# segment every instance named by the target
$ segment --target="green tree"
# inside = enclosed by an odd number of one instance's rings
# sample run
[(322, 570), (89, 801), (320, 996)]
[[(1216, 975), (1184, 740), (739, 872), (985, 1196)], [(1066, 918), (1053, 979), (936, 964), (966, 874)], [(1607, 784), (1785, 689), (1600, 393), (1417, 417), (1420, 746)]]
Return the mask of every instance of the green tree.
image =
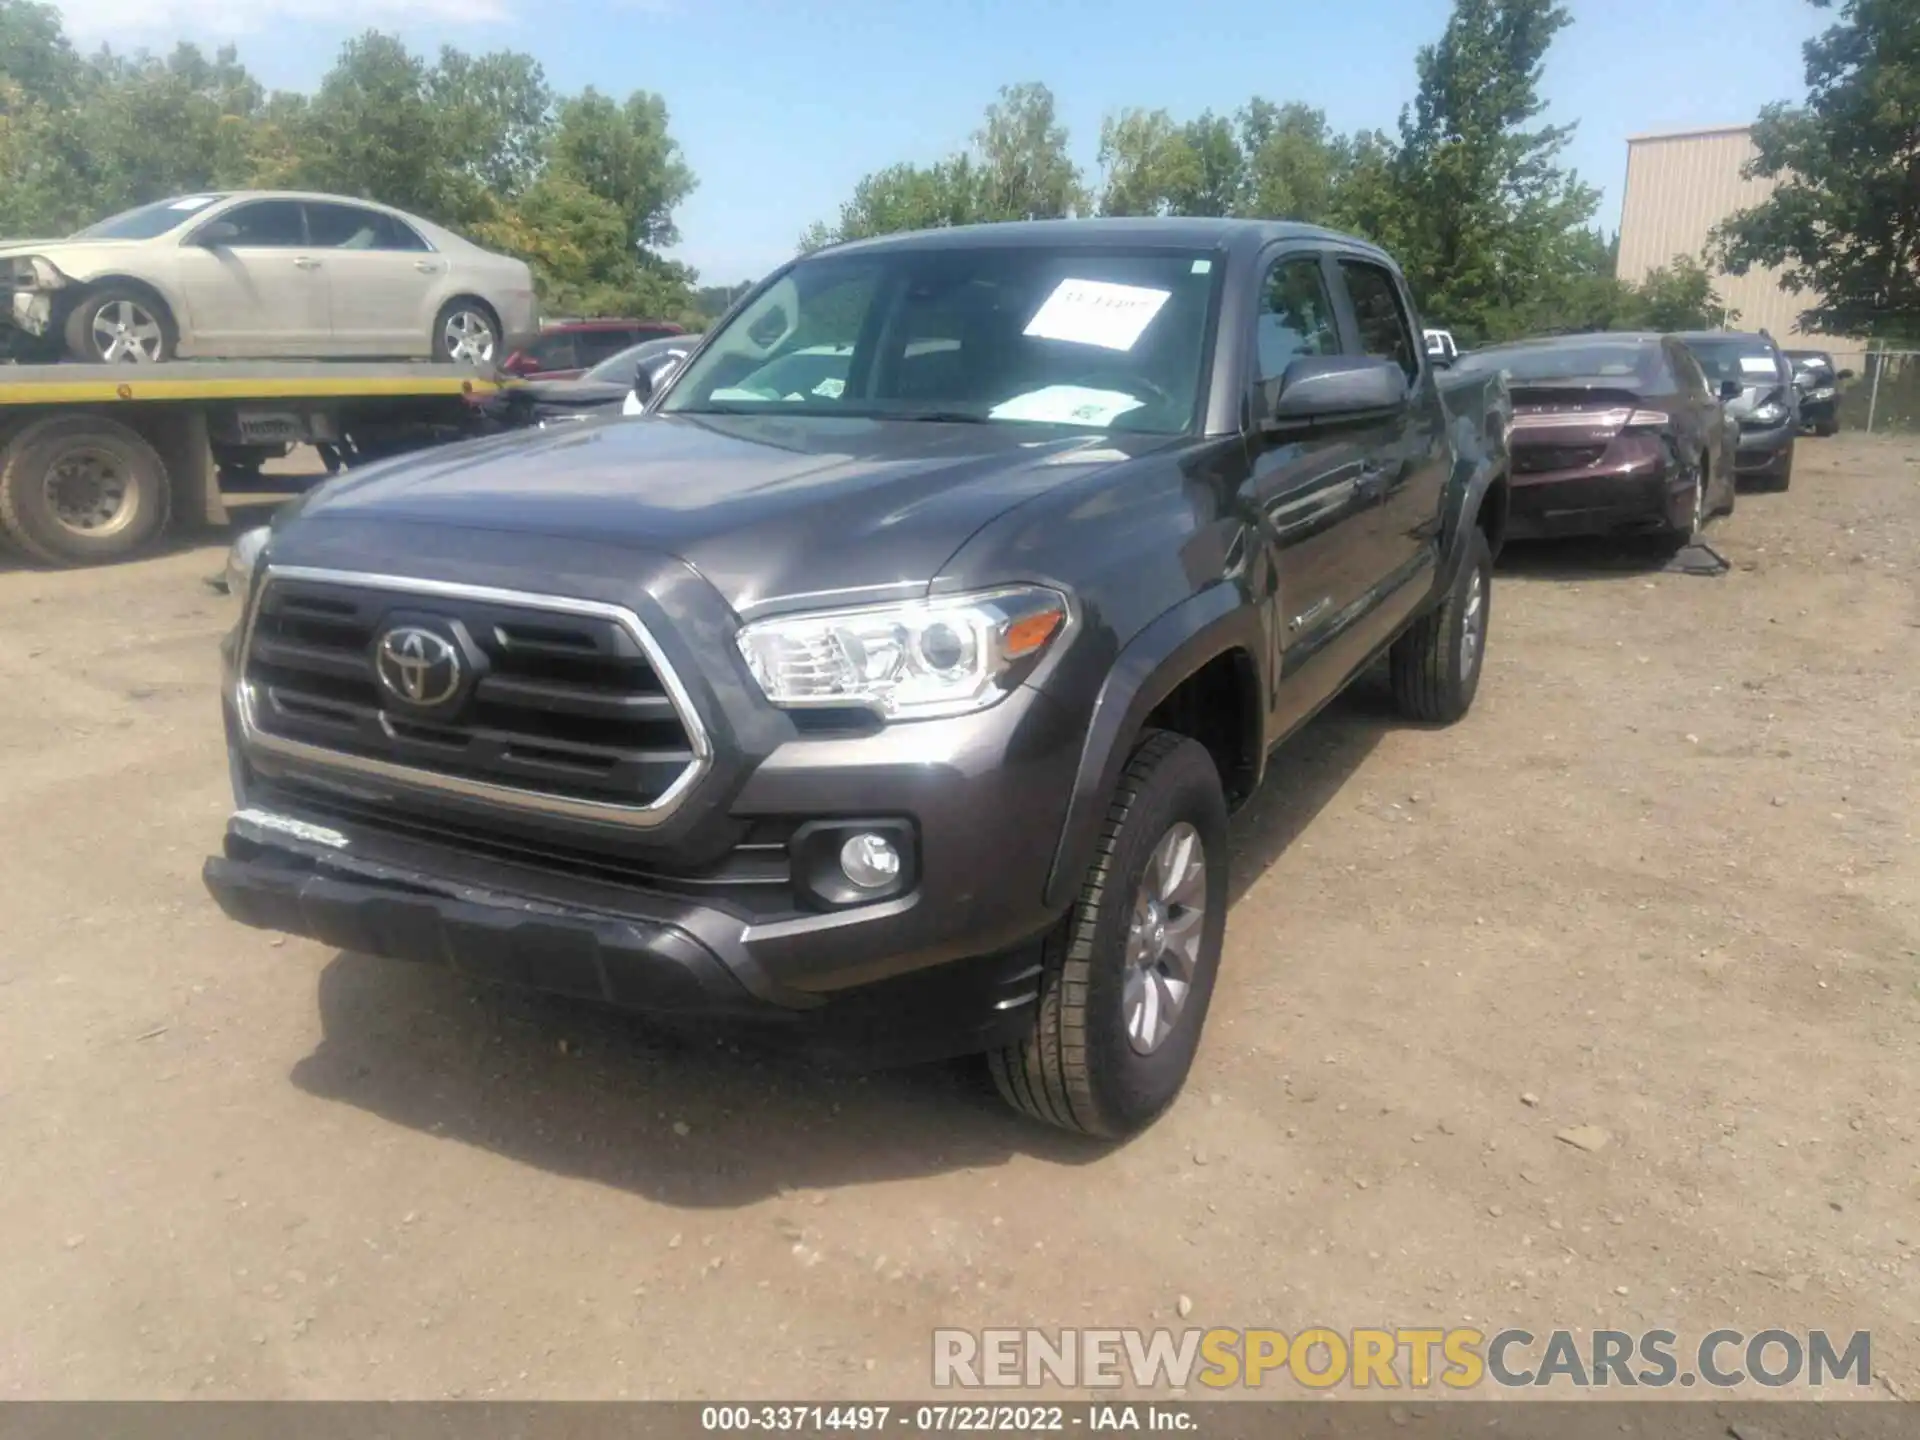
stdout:
[(1151, 216), (1169, 213), (1173, 195), (1198, 187), (1198, 165), (1184, 133), (1166, 110), (1126, 109), (1103, 119), (1098, 160), (1103, 176), (1098, 212), (1111, 216)]
[(512, 199), (532, 184), (544, 165), (548, 140), (552, 130), (554, 97), (539, 63), (527, 54), (505, 51), (473, 56), (446, 46), (425, 81), (426, 96), (443, 139), (450, 147), (443, 156), (465, 170), (496, 198)]
[(827, 244), (891, 233), (972, 223), (986, 218), (981, 171), (971, 158), (963, 154), (927, 167), (903, 163), (861, 178), (832, 227), (818, 222), (803, 235), (799, 248), (811, 251)]
[(1424, 312), (1464, 336), (1504, 339), (1519, 316), (1529, 315), (1564, 272), (1569, 245), (1597, 208), (1597, 193), (1557, 163), (1574, 127), (1534, 125), (1545, 107), (1538, 94), (1543, 61), (1555, 35), (1569, 22), (1558, 0), (1457, 0), (1441, 39), (1417, 52), (1417, 100), (1401, 117), (1394, 212), (1386, 221)]
[(1339, 141), (1329, 129), (1324, 112), (1298, 102), (1280, 105), (1255, 97), (1238, 116), (1241, 147), (1245, 156), (1245, 191), (1239, 212), (1254, 216), (1325, 224), (1332, 216), (1336, 194), (1359, 141)]
[(1677, 254), (1668, 266), (1656, 268), (1645, 276), (1635, 290), (1639, 325), (1645, 329), (1666, 332), (1719, 328), (1737, 321), (1737, 313), (1725, 308), (1715, 290), (1709, 273), (1697, 258)]
[(396, 37), (371, 31), (347, 42), (306, 111), (294, 146), (301, 156), (296, 179), (317, 189), (372, 198), (459, 227), (485, 217), (488, 211), (482, 182), (447, 163), (447, 130), (430, 99), (428, 66)]
[(624, 218), (632, 244), (653, 252), (672, 245), (679, 239), (672, 212), (693, 191), (696, 182), (668, 128), (668, 112), (663, 98), (648, 92), (633, 92), (623, 104), (590, 88), (559, 106), (556, 128), (548, 150), (548, 167), (617, 206)]
[[(1748, 174), (1778, 181), (1767, 200), (1730, 218), (1720, 230), (1718, 257), (1735, 275), (1755, 265), (1779, 267), (1784, 288), (1809, 300), (1799, 324), (1822, 333), (1892, 340), (1920, 340), (1920, 0), (1843, 0), (1836, 23), (1803, 47), (1808, 95), (1804, 107), (1767, 106), (1752, 133), (1757, 154)], [(1820, 9), (1834, 8), (1834, 0), (1812, 0)]]
[(1088, 205), (1079, 170), (1070, 158), (1067, 129), (1058, 119), (1054, 95), (1045, 85), (1031, 82), (1003, 87), (974, 138), (983, 213), (998, 219), (1053, 219), (1086, 212)]

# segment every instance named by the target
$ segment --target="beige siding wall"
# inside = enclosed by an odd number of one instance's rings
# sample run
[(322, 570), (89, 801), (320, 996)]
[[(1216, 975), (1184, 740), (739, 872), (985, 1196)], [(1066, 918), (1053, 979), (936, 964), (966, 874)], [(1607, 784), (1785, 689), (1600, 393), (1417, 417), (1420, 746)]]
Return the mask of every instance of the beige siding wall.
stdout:
[[(1743, 179), (1741, 171), (1754, 152), (1747, 126), (1675, 135), (1630, 138), (1617, 272), (1621, 279), (1636, 283), (1650, 270), (1670, 263), (1677, 254), (1700, 259), (1714, 227), (1728, 216), (1765, 198), (1774, 182)], [(1737, 313), (1736, 326), (1744, 330), (1767, 329), (1783, 345), (1802, 336), (1795, 317), (1809, 299), (1782, 291), (1774, 272), (1754, 270), (1743, 276), (1715, 275), (1715, 288), (1723, 303)]]

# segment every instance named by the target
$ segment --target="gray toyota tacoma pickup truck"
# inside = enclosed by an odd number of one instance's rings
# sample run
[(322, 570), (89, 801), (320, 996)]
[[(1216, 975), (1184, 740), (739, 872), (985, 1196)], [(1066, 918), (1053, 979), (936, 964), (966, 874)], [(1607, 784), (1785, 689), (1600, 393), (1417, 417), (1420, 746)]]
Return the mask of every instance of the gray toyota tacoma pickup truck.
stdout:
[(1227, 918), (1228, 812), (1256, 789), (1271, 749), (1382, 656), (1406, 716), (1446, 724), (1468, 711), (1481, 675), (1507, 491), (1498, 376), (1438, 388), (1404, 279), (1380, 249), (1322, 229), (1252, 221), (1064, 221), (951, 229), (842, 245), (796, 260), (760, 284), (674, 369), (638, 379), (647, 413), (419, 453), (335, 477), (236, 545), (229, 567), (243, 610), (225, 648), (224, 710), (237, 808), (204, 880), (226, 913), (247, 924), (642, 1011), (764, 1025), (818, 1050), (880, 1064), (983, 1052), (1006, 1099), (1038, 1120), (1105, 1137), (1139, 1130), (1174, 1100), (1191, 1066), (1216, 981)]

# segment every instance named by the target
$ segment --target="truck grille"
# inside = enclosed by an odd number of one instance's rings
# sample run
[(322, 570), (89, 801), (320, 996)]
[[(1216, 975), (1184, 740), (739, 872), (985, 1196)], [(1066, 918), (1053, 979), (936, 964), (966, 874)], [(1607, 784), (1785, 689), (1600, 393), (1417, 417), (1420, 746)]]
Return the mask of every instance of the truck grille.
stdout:
[(706, 767), (705, 734), (652, 639), (633, 615), (614, 606), (422, 582), (301, 571), (270, 573), (256, 603), (242, 663), (242, 710), (252, 740), (270, 750), (536, 810), (586, 814), (636, 824), (657, 823)]

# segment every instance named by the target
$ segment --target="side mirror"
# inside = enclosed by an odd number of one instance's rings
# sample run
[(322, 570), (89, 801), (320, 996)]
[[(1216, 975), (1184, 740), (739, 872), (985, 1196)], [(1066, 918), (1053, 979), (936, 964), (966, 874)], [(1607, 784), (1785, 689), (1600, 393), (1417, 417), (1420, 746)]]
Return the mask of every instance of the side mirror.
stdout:
[(684, 357), (684, 352), (670, 351), (641, 360), (637, 366), (632, 391), (633, 397), (643, 405), (670, 379)]
[(1275, 391), (1269, 391), (1262, 429), (1270, 433), (1291, 433), (1336, 423), (1388, 416), (1404, 408), (1408, 399), (1408, 380), (1399, 365), (1393, 361), (1349, 356), (1299, 357), (1289, 364)]
[(228, 244), (241, 234), (239, 227), (231, 221), (223, 220), (213, 220), (194, 233), (193, 243), (203, 248), (217, 248)]
[(1728, 401), (1740, 398), (1743, 393), (1743, 387), (1737, 379), (1726, 379), (1721, 382), (1718, 393), (1721, 400)]

